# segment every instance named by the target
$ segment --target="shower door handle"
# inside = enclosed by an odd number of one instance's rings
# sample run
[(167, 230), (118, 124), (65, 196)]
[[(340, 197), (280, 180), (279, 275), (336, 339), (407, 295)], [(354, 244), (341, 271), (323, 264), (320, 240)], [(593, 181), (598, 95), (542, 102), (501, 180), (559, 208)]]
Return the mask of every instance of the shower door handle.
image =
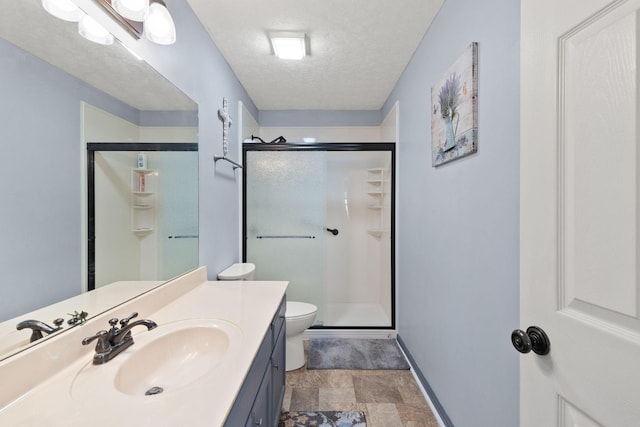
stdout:
[(335, 236), (339, 234), (339, 232), (337, 228), (336, 229), (326, 228), (327, 231), (331, 233)]

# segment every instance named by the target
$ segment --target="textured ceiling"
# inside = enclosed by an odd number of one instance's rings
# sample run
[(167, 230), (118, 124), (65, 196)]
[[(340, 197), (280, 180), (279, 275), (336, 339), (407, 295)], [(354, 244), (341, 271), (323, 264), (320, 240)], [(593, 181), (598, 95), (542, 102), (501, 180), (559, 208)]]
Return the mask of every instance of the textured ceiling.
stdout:
[[(187, 0), (259, 110), (377, 110), (381, 108), (410, 59), (444, 0), (267, 0)], [(137, 61), (118, 43), (106, 47), (93, 44), (78, 36), (75, 24), (62, 21), (50, 16), (42, 9), (40, 0), (3, 1), (3, 11), (0, 15), (0, 36), (139, 110), (192, 110), (197, 107), (181, 92), (143, 61)], [(279, 31), (305, 31), (310, 39), (310, 55), (300, 61), (282, 61), (273, 56), (266, 32)], [(130, 76), (145, 76), (138, 80)]]
[(197, 110), (197, 105), (145, 62), (136, 59), (118, 43), (108, 46), (98, 45), (82, 38), (77, 32), (77, 24), (60, 20), (48, 14), (41, 6), (41, 0), (16, 0), (2, 2), (2, 13), (0, 13), (0, 37), (95, 87), (139, 110), (146, 111), (160, 111)]
[[(412, 56), (444, 0), (233, 0), (227, 1), (187, 0), (257, 107), (262, 110), (376, 110), (381, 108)], [(304, 31), (309, 35), (311, 55), (299, 61), (282, 61), (273, 55), (267, 35), (267, 31)]]

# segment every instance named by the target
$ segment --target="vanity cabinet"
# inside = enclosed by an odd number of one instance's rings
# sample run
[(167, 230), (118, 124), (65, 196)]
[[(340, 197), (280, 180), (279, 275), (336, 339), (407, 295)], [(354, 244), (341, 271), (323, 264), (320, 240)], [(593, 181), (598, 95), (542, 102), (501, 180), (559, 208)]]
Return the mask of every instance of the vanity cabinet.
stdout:
[(266, 427), (277, 426), (285, 388), (285, 328), (286, 297), (284, 298), (273, 318), (251, 367), (224, 425), (230, 427), (244, 426), (249, 427), (261, 426)]

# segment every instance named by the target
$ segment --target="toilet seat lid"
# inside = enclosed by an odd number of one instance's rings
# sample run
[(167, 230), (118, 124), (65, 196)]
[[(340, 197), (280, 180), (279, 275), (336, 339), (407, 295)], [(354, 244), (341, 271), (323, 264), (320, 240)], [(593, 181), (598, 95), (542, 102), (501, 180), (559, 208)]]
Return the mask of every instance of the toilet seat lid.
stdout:
[(317, 306), (309, 303), (300, 302), (292, 301), (286, 301), (286, 310), (285, 317), (290, 318), (303, 316), (307, 316), (316, 312), (317, 312)]
[(232, 265), (218, 274), (218, 278), (221, 280), (236, 280), (247, 276), (255, 270), (255, 265), (252, 263), (237, 263)]

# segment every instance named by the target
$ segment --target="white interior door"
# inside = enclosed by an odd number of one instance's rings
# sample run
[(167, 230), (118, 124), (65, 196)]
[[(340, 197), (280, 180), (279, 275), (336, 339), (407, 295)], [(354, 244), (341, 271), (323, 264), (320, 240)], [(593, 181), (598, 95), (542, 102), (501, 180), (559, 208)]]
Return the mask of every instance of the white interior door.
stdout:
[(522, 0), (521, 116), (521, 329), (535, 324), (546, 331), (551, 343), (550, 353), (544, 357), (531, 353), (521, 355), (521, 426), (640, 426), (640, 302), (638, 260), (639, 254), (639, 180), (638, 119), (640, 100), (638, 94), (640, 34), (640, 1), (580, 0)]

